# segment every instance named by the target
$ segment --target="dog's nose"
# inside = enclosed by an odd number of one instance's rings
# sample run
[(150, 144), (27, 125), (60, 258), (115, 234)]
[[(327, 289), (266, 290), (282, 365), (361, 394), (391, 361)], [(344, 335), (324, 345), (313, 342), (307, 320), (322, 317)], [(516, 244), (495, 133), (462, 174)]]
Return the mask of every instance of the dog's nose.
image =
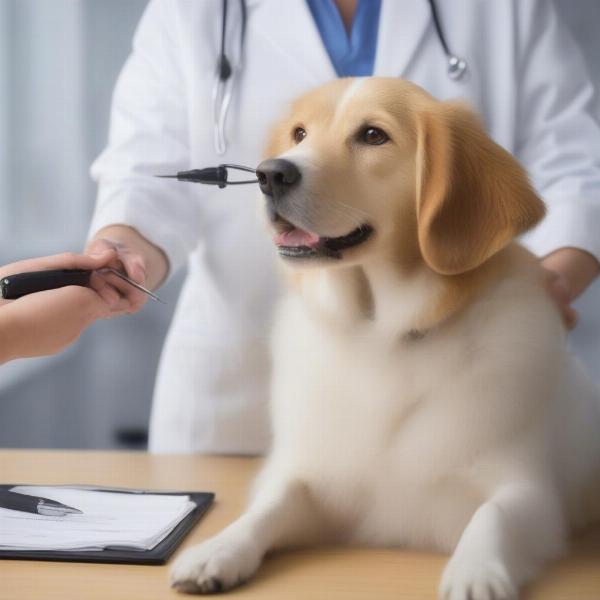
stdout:
[(260, 163), (256, 170), (260, 188), (264, 195), (275, 197), (279, 197), (283, 195), (291, 188), (298, 183), (301, 178), (301, 173), (297, 166), (289, 160), (281, 159), (269, 159)]

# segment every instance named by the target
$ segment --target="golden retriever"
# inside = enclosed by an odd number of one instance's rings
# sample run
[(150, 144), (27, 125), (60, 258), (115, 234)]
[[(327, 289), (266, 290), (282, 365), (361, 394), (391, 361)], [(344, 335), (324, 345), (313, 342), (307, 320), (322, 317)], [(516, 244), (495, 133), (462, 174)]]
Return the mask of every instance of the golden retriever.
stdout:
[(567, 351), (560, 314), (547, 295), (539, 262), (513, 239), (542, 220), (544, 208), (518, 163), (487, 136), (475, 115), (463, 105), (437, 101), (415, 85), (396, 79), (368, 78), (338, 80), (302, 96), (274, 130), (267, 159), (257, 168), (267, 212), (288, 285), (277, 314), (272, 343), (274, 373), (272, 388), (273, 445), (246, 513), (217, 536), (182, 554), (172, 567), (172, 584), (181, 591), (209, 593), (228, 589), (252, 577), (267, 552), (284, 547), (334, 542), (435, 550), (451, 553), (438, 593), (445, 600), (512, 600), (546, 561), (561, 555), (569, 532), (600, 518), (600, 401), (598, 393)]

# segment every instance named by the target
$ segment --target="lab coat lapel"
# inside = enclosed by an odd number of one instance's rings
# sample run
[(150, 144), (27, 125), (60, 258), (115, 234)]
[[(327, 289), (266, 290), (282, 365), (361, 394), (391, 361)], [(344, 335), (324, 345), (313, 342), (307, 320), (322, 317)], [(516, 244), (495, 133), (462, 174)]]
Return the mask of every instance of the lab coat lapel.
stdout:
[(378, 38), (378, 43), (374, 71), (375, 76), (402, 76), (409, 67), (414, 55), (420, 44), (428, 27), (432, 26), (432, 20), (427, 0), (383, 0), (381, 9)]
[(294, 72), (292, 76), (302, 72), (307, 78), (307, 83), (318, 85), (331, 80), (337, 77), (311, 13), (305, 0), (248, 0), (248, 28), (267, 39), (273, 46), (273, 50), (285, 55), (294, 63), (298, 70)]

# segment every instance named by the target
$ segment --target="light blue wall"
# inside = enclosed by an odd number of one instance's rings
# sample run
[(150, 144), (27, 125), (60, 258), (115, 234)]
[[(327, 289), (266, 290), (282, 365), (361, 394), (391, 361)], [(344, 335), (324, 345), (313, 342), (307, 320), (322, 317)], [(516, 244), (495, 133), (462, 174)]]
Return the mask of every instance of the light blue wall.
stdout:
[[(5, 107), (9, 102), (8, 132), (2, 131), (2, 150), (10, 153), (10, 195), (0, 187), (0, 201), (14, 203), (14, 198), (34, 198), (37, 203), (33, 215), (21, 215), (28, 231), (8, 248), (0, 246), (2, 264), (17, 257), (64, 250), (66, 238), (74, 251), (82, 246), (96, 191), (87, 173), (89, 165), (106, 143), (110, 102), (116, 77), (130, 49), (133, 32), (147, 0), (0, 0), (0, 7), (11, 35), (0, 39), (11, 59), (8, 88), (2, 90)], [(52, 359), (21, 361), (3, 366), (0, 372), (0, 447), (62, 447), (105, 448), (118, 446), (114, 436), (117, 427), (146, 428), (156, 366), (162, 342), (175, 304), (180, 277), (160, 292), (167, 306), (150, 303), (141, 313), (129, 318), (98, 323), (85, 333), (76, 347)], [(52, 224), (52, 214), (36, 216), (45, 207), (54, 210), (67, 194), (61, 209), (69, 214), (69, 233), (60, 230), (60, 223)], [(48, 169), (50, 173), (33, 181), (29, 173), (32, 155), (36, 157), (38, 173)]]

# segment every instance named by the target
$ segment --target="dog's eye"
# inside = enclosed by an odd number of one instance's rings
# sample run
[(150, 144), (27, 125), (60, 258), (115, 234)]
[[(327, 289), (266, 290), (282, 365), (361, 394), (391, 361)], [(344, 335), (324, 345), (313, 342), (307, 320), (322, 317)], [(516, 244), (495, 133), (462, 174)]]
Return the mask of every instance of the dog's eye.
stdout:
[(388, 135), (382, 130), (374, 127), (365, 127), (360, 133), (359, 139), (363, 142), (370, 145), (381, 145), (387, 142), (389, 139)]
[(305, 129), (301, 127), (297, 127), (294, 131), (293, 134), (293, 138), (296, 144), (300, 143), (305, 137), (306, 137), (307, 133)]

